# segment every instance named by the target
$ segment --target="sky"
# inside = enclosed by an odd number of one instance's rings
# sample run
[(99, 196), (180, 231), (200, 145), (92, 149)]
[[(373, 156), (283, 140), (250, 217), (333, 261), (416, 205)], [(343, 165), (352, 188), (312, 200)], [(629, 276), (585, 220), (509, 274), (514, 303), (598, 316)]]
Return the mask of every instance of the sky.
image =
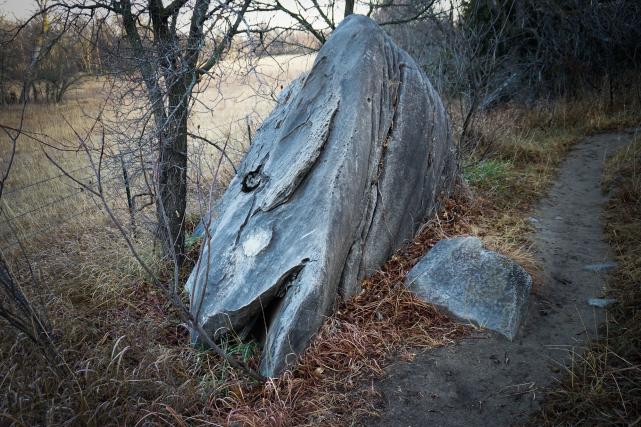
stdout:
[(35, 10), (35, 0), (0, 0), (0, 15), (5, 15), (5, 16), (13, 18), (14, 16), (18, 18), (24, 18), (28, 16), (31, 12)]
[[(32, 15), (37, 9), (36, 0), (0, 0), (0, 17), (4, 17), (10, 19), (24, 19)], [(261, 22), (268, 22), (274, 26), (288, 27), (295, 24), (292, 18), (282, 12), (267, 14), (262, 12), (260, 13), (253, 13), (245, 15), (246, 23), (251, 25)], [(297, 1), (309, 8), (307, 18), (313, 26), (318, 29), (326, 28), (326, 24), (314, 10), (312, 0), (281, 0), (282, 4), (291, 10), (298, 10)], [(342, 20), (342, 14), (345, 0), (335, 0), (335, 13), (336, 25)], [(186, 31), (189, 25), (189, 14), (184, 14), (184, 22), (178, 25)], [(357, 0), (355, 8), (355, 13), (367, 13), (367, 7), (359, 5)], [(163, 0), (164, 4), (168, 4), (171, 0)], [(321, 5), (326, 1), (320, 1)]]
[[(35, 0), (0, 0), (0, 16), (5, 16), (9, 18), (15, 17), (19, 19), (28, 17), (32, 12), (36, 10), (36, 5)], [(344, 5), (344, 0), (339, 0), (337, 3), (337, 9), (342, 11), (342, 2)], [(292, 2), (292, 0), (283, 0), (283, 4), (289, 7), (288, 3)]]

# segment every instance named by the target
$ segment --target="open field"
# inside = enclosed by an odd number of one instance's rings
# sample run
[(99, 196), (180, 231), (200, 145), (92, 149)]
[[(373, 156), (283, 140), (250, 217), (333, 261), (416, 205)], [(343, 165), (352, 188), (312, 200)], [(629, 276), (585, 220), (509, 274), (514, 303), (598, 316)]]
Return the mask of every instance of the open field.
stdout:
[[(22, 106), (4, 106), (0, 111), (0, 124), (18, 128), (23, 117), (22, 127), (31, 138), (23, 136), (18, 143), (12, 171), (7, 181), (2, 200), (5, 216), (0, 227), (0, 239), (5, 250), (17, 248), (17, 236), (29, 242), (30, 248), (35, 248), (34, 243), (51, 234), (45, 232), (81, 222), (101, 222), (104, 215), (99, 212), (98, 204), (59, 168), (84, 183), (95, 185), (96, 177), (85, 152), (80, 148), (79, 137), (91, 136), (96, 144), (100, 139), (100, 127), (95, 125), (95, 119), (105, 106), (105, 99), (112, 86), (105, 79), (88, 79), (71, 91), (66, 101), (59, 105), (29, 104), (23, 114)], [(212, 141), (228, 141), (228, 156), (238, 164), (248, 144), (248, 128), (252, 133), (272, 107), (280, 89), (313, 65), (313, 55), (259, 58), (255, 64), (221, 63), (219, 73), (226, 76), (225, 80), (212, 83), (198, 93), (191, 121), (193, 132)], [(211, 176), (219, 161), (220, 153), (205, 143), (192, 139), (190, 158), (193, 174), (203, 174), (198, 181)], [(103, 185), (109, 188), (110, 197), (115, 209), (126, 215), (126, 201), (122, 173), (117, 164), (103, 174)], [(7, 135), (3, 133), (0, 137), (0, 158), (8, 160), (11, 146)], [(223, 163), (222, 177), (232, 173), (229, 164)], [(109, 116), (111, 106), (107, 102), (105, 115)], [(49, 154), (61, 168), (50, 161), (45, 153)], [(196, 211), (199, 205), (193, 200), (192, 207)]]

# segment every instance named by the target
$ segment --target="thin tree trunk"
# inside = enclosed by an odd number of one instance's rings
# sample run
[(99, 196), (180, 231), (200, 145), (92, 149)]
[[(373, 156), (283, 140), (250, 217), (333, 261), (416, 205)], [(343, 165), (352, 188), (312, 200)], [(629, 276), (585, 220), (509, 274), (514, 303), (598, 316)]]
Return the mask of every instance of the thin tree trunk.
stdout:
[(29, 102), (30, 101), (29, 94), (29, 82), (25, 80), (23, 83), (20, 94), (19, 101), (21, 103)]
[(122, 153), (120, 159), (122, 171), (126, 194), (128, 207), (130, 216), (130, 225), (133, 237), (136, 237), (135, 204), (135, 200), (132, 196), (129, 174), (123, 158)]
[(166, 126), (166, 131), (162, 133), (160, 144), (158, 180), (159, 202), (157, 206), (157, 215), (160, 220), (159, 229), (161, 239), (165, 253), (173, 256), (180, 266), (184, 258), (184, 232), (183, 227), (186, 208), (187, 190), (187, 126), (189, 99), (188, 87), (184, 80), (174, 86), (170, 95), (170, 117)]
[(38, 103), (39, 99), (38, 89), (34, 81), (33, 83), (32, 81), (31, 85), (33, 96), (34, 101)]
[(354, 0), (346, 0), (345, 5), (344, 13), (344, 17), (346, 17), (354, 13)]
[(175, 83), (170, 85), (169, 108), (165, 109), (162, 93), (158, 79), (152, 67), (153, 62), (148, 57), (139, 35), (130, 2), (126, 2), (123, 14), (123, 24), (128, 40), (138, 56), (138, 66), (143, 78), (154, 119), (159, 140), (156, 211), (158, 220), (158, 235), (165, 255), (173, 259), (180, 265), (184, 257), (184, 234), (182, 228), (186, 206), (187, 137), (188, 93)]
[(1, 57), (0, 68), (0, 105), (4, 105), (7, 103), (8, 99), (6, 92), (5, 85), (5, 72), (4, 74), (5, 66), (5, 57), (3, 56)]

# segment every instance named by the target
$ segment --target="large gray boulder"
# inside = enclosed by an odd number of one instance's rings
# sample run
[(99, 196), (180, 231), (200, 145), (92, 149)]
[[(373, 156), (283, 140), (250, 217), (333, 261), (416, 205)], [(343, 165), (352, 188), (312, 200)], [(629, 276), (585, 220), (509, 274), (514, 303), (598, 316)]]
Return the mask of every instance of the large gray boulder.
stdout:
[(360, 280), (378, 268), (406, 240), (412, 238), (421, 222), (436, 209), (438, 197), (449, 192), (456, 174), (455, 159), (450, 139), (447, 116), (440, 99), (422, 71), (373, 21), (363, 16), (350, 16), (340, 25), (318, 53), (312, 70), (284, 90), (274, 110), (257, 132), (252, 145), (212, 217), (216, 219), (209, 224), (200, 257), (186, 285), (191, 297), (191, 309), (202, 326), (217, 337), (230, 332), (242, 337), (250, 333), (264, 342), (261, 374), (274, 377), (293, 362), (329, 314), (338, 295), (349, 296), (360, 290)]
[(439, 241), (410, 271), (406, 278), (406, 283), (410, 290), (426, 301), (442, 308), (461, 319), (472, 321), (481, 326), (498, 332), (511, 340), (515, 337), (526, 312), (528, 299), (532, 282), (530, 275), (520, 266), (505, 256), (484, 249), (480, 240), (474, 237), (462, 237), (453, 239)]

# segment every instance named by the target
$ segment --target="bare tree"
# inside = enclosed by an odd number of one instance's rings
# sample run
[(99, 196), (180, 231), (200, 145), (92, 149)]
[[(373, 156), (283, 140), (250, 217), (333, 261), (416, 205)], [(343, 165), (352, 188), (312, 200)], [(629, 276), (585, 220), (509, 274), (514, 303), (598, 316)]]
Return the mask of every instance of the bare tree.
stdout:
[(393, 19), (377, 19), (377, 23), (382, 26), (405, 24), (424, 19), (431, 14), (436, 0), (421, 1), (417, 0), (361, 0), (347, 0), (343, 3), (339, 3), (334, 0), (295, 0), (287, 2), (282, 0), (253, 0), (250, 6), (250, 11), (267, 15), (278, 14), (290, 18), (290, 23), (285, 26), (263, 24), (262, 28), (255, 25), (250, 31), (261, 34), (281, 31), (288, 36), (292, 33), (306, 33), (312, 35), (318, 44), (306, 46), (311, 50), (317, 50), (319, 45), (323, 44), (342, 19), (358, 11), (373, 18), (382, 10), (397, 11)]
[[(411, 3), (403, 8), (380, 8), (375, 15), (375, 20), (392, 23), (385, 28), (389, 34), (421, 64), (438, 91), (445, 99), (452, 116), (457, 118), (454, 122), (458, 137), (457, 141), (459, 160), (465, 155), (475, 154), (481, 159), (490, 147), (485, 145), (483, 153), (477, 153), (481, 140), (470, 135), (480, 112), (492, 106), (507, 93), (514, 90), (519, 81), (522, 66), (514, 60), (508, 41), (508, 26), (504, 16), (510, 14), (516, 2), (512, 0), (504, 0), (502, 10), (505, 15), (491, 15), (483, 21), (483, 25), (468, 25), (469, 22), (485, 17), (483, 6), (486, 1), (454, 1), (441, 2), (428, 11), (423, 11), (420, 5)], [(406, 19), (418, 17), (411, 22)]]
[(166, 5), (160, 0), (122, 0), (116, 1), (66, 0), (44, 5), (32, 20), (53, 13), (59, 14), (70, 22), (81, 18), (105, 21), (112, 16), (116, 16), (122, 28), (124, 46), (112, 53), (126, 56), (126, 60), (132, 69), (127, 71), (130, 81), (139, 80), (145, 89), (147, 110), (152, 118), (157, 157), (155, 168), (156, 207), (159, 236), (163, 245), (164, 253), (181, 265), (184, 252), (184, 225), (187, 195), (187, 156), (188, 122), (195, 89), (202, 79), (207, 77), (214, 66), (220, 61), (238, 31), (251, 0), (226, 1), (198, 0), (175, 0)]

